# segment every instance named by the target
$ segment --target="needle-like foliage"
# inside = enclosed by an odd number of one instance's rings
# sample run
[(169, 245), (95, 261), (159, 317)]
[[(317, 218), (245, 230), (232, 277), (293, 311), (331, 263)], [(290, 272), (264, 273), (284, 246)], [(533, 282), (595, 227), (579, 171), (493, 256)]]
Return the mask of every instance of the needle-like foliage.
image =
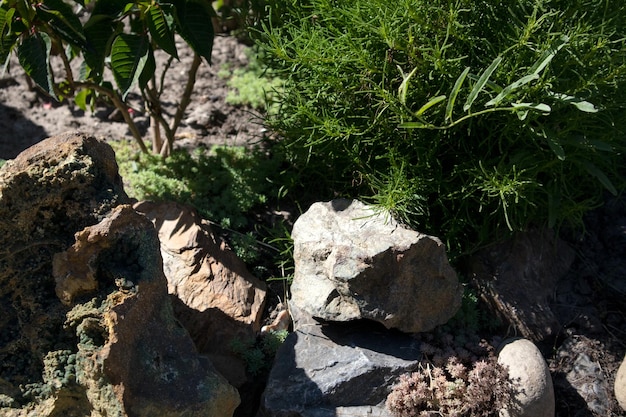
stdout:
[(626, 41), (626, 3), (618, 0), (509, 0), (497, 2), (482, 0), (364, 0), (344, 1), (322, 0), (294, 1), (270, 0), (271, 14), (257, 38), (267, 63), (286, 80), (278, 101), (281, 109), (267, 121), (270, 128), (279, 133), (304, 186), (325, 196), (346, 195), (370, 199), (413, 226), (446, 238), (454, 255), (471, 251), (483, 243), (532, 225), (580, 225), (584, 213), (602, 203), (604, 193), (619, 194), (624, 188)]

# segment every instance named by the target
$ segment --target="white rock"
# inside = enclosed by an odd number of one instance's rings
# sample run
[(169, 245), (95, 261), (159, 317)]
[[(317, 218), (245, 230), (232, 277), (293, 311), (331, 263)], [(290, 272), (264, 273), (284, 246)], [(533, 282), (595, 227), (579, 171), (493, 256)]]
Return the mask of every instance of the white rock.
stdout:
[(455, 272), (449, 264), (443, 243), (437, 238), (414, 231), (400, 225), (387, 213), (379, 211), (358, 201), (341, 199), (323, 203), (316, 203), (295, 222), (293, 229), (295, 273), (291, 291), (291, 302), (314, 317), (329, 321), (348, 321), (362, 319), (378, 321), (388, 328), (395, 328), (408, 333), (426, 331), (446, 322), (454, 315), (460, 306), (462, 289)]
[(615, 380), (614, 390), (616, 398), (620, 406), (626, 411), (626, 355), (618, 370), (616, 375)]
[(506, 339), (499, 348), (498, 357), (498, 363), (509, 367), (509, 377), (517, 384), (517, 392), (515, 399), (519, 409), (510, 409), (500, 411), (500, 417), (555, 417), (555, 401), (553, 385), (549, 370), (546, 362), (538, 348), (529, 339)]

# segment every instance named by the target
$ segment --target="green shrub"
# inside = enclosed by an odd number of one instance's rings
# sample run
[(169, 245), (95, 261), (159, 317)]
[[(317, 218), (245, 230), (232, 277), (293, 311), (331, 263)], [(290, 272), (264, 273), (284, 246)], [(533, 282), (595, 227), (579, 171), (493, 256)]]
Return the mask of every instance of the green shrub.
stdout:
[(289, 334), (286, 330), (276, 331), (272, 331), (262, 334), (258, 339), (233, 339), (230, 344), (231, 351), (245, 362), (247, 372), (254, 376), (264, 372), (268, 372), (271, 368), (276, 353)]
[(625, 102), (623, 91), (626, 78), (626, 4), (619, 0), (545, 1), (541, 0), (473, 1), (363, 0), (340, 2), (329, 0), (289, 1), (268, 1), (273, 10), (256, 39), (268, 64), (285, 82), (278, 112), (267, 120), (269, 127), (284, 138), (283, 144), (305, 191), (313, 191), (318, 197), (359, 196), (392, 211), (399, 218), (414, 227), (446, 238), (453, 256), (476, 249), (480, 245), (531, 225), (580, 225), (584, 213), (602, 203), (604, 192), (619, 193), (624, 189), (623, 167)]

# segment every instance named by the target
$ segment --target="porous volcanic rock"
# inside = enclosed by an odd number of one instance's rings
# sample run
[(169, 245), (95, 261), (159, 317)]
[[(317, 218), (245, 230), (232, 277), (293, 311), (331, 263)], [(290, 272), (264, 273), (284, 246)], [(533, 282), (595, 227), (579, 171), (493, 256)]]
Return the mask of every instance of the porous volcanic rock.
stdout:
[(0, 402), (0, 406), (10, 406), (18, 409), (34, 399), (34, 395), (46, 386), (43, 380), (45, 359), (50, 351), (61, 350), (76, 353), (75, 336), (63, 329), (67, 308), (61, 304), (55, 293), (55, 284), (52, 274), (52, 258), (55, 253), (65, 249), (74, 242), (74, 233), (96, 223), (115, 206), (128, 201), (118, 172), (113, 150), (106, 144), (90, 136), (77, 133), (68, 133), (50, 138), (29, 148), (0, 168), (0, 282)]
[(382, 212), (355, 200), (341, 199), (323, 203), (315, 203), (295, 223), (293, 229), (295, 273), (292, 286), (290, 303), (318, 318), (333, 321), (345, 321), (364, 319), (378, 321), (388, 328), (394, 328), (411, 333), (431, 330), (436, 326), (447, 322), (460, 307), (462, 290), (455, 272), (449, 264), (445, 252), (445, 247), (439, 239), (411, 230), (399, 224), (387, 213)]
[(209, 361), (198, 355), (186, 331), (176, 322), (167, 293), (167, 284), (163, 274), (157, 234), (149, 220), (132, 209), (124, 192), (112, 149), (102, 141), (79, 133), (68, 133), (40, 142), (0, 168), (0, 243), (4, 251), (0, 258), (0, 415), (7, 416), (169, 416), (230, 416), (238, 403), (238, 394), (212, 367)]
[(210, 225), (199, 217), (195, 210), (174, 202), (155, 202), (143, 201), (134, 205), (135, 210), (141, 212), (153, 222), (158, 232), (166, 277), (168, 282), (168, 290), (171, 295), (176, 317), (189, 332), (200, 353), (208, 355), (218, 370), (236, 387), (246, 382), (245, 364), (232, 353), (231, 342), (252, 339), (260, 332), (261, 322), (267, 286), (248, 271), (246, 265), (212, 231)]

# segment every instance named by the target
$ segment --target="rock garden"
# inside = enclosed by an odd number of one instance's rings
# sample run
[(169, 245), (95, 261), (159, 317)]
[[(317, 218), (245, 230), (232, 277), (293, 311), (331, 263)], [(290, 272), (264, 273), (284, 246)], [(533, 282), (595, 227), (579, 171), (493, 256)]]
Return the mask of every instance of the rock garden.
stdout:
[[(336, 416), (620, 417), (626, 413), (626, 200), (624, 198), (624, 101), (616, 95), (626, 76), (624, 40), (618, 34), (626, 6), (588, 0), (577, 6), (512, 1), (507, 7), (471, 2), (471, 8), (407, 1), (406, 7), (368, 0), (340, 6), (328, 2), (139, 2), (118, 12), (103, 2), (77, 7), (72, 2), (28, 3), (34, 15), (8, 3), (0, 5), (3, 41), (15, 41), (16, 49), (6, 55), (9, 70), (0, 78), (0, 416), (335, 417)], [(136, 63), (156, 77), (121, 75), (113, 44), (101, 77), (81, 39), (90, 40), (96, 15), (106, 22), (135, 22), (115, 41), (141, 52), (137, 22), (144, 22), (151, 44)], [(62, 60), (52, 46), (46, 53), (46, 31), (60, 32), (59, 43), (75, 46), (75, 60)], [(207, 11), (211, 29), (208, 51), (189, 31)], [(51, 83), (45, 86), (28, 59), (45, 56)], [(67, 82), (68, 66), (79, 72), (83, 55), (92, 72)], [(21, 32), (14, 14), (29, 18), (31, 33)], [(53, 12), (72, 4), (77, 21)], [(40, 38), (43, 55), (22, 45)], [(506, 8), (510, 20), (505, 25), (499, 17)], [(474, 24), (480, 17), (493, 28)]]

